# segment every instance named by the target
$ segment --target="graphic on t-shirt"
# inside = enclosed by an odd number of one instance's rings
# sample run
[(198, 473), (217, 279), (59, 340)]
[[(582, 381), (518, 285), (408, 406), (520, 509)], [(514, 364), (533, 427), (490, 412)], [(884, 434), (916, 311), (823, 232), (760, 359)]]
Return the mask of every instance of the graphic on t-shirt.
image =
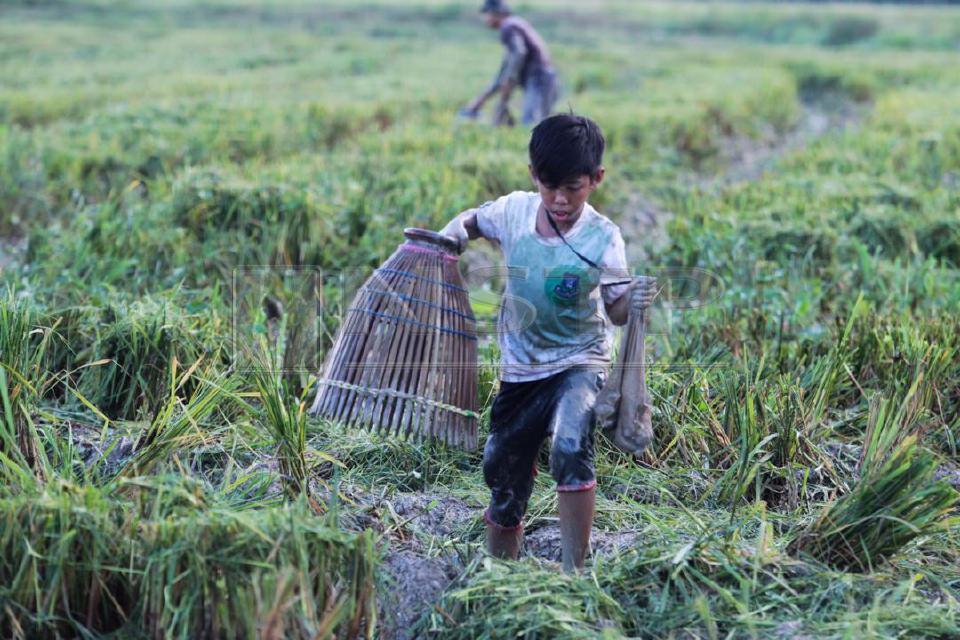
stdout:
[(566, 265), (554, 268), (547, 273), (544, 282), (544, 291), (548, 300), (556, 306), (570, 307), (583, 304), (589, 296), (590, 290), (594, 288), (595, 284), (588, 273), (583, 268)]
[(579, 275), (576, 274), (564, 273), (561, 282), (553, 288), (554, 297), (565, 302), (570, 302), (575, 300), (579, 292)]

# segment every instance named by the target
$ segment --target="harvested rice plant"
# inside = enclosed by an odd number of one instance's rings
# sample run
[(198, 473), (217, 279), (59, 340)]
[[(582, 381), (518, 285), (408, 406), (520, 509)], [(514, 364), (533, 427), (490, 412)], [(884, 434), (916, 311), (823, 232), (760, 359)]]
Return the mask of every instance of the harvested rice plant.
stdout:
[(589, 201), (621, 227), (634, 273), (655, 275), (663, 289), (647, 314), (646, 353), (653, 440), (644, 456), (627, 456), (598, 433), (596, 514), (585, 573), (562, 573), (557, 497), (544, 450), (527, 512), (520, 560), (504, 561), (485, 555), (482, 450), (499, 381), (495, 323), (503, 286), (498, 253), (476, 241), (458, 261), (477, 326), (476, 451), (311, 417), (318, 375), (360, 286), (396, 251), (406, 226), (438, 230), (458, 212), (530, 185), (526, 127), (494, 127), (456, 114), (496, 73), (503, 49), (470, 0), (185, 1), (15, 0), (0, 3), (0, 635), (6, 638), (949, 638), (960, 634), (960, 8), (946, 4), (518, 0), (511, 4), (548, 42), (560, 80), (559, 108), (592, 116), (607, 135), (606, 180)]

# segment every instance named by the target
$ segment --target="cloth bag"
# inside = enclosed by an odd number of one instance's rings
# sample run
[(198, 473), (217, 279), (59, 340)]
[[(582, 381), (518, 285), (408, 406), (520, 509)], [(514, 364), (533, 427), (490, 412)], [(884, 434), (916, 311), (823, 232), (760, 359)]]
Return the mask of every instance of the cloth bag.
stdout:
[(653, 440), (652, 408), (645, 378), (645, 311), (641, 309), (636, 311), (631, 310), (624, 338), (617, 361), (614, 365), (606, 383), (598, 395), (595, 407), (595, 415), (599, 426), (615, 444), (620, 449), (636, 456), (640, 456)]

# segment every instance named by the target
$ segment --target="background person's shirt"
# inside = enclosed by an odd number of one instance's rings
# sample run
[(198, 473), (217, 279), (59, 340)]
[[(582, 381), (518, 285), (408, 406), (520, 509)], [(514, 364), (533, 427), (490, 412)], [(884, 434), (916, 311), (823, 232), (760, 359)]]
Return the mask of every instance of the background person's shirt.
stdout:
[(491, 87), (499, 87), (505, 80), (510, 80), (519, 85), (524, 85), (529, 77), (538, 73), (552, 71), (552, 62), (546, 45), (541, 37), (528, 22), (516, 16), (509, 16), (502, 21), (500, 28), (500, 39), (506, 50), (500, 69)]
[(577, 365), (608, 365), (611, 358), (613, 327), (603, 307), (627, 292), (629, 278), (624, 243), (618, 227), (587, 203), (575, 224), (563, 237), (578, 251), (601, 268), (594, 268), (580, 258), (559, 237), (547, 238), (535, 232), (536, 219), (541, 200), (539, 193), (515, 192), (481, 206), (477, 213), (477, 224), (482, 235), (499, 243), (507, 267), (505, 292), (501, 301), (498, 336), (501, 353), (501, 380), (519, 382), (541, 379)]

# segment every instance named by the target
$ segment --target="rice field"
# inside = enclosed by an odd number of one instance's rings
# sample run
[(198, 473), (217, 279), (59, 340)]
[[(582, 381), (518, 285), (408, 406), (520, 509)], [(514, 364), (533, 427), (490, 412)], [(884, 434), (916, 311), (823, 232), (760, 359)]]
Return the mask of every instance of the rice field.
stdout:
[[(519, 563), (485, 557), (481, 453), (388, 439), (307, 416), (318, 368), (356, 288), (396, 248), (407, 225), (439, 229), (455, 212), (528, 185), (525, 131), (458, 121), (455, 112), (493, 78), (501, 47), (468, 1), (142, 0), (14, 0), (0, 4), (0, 636), (13, 638), (941, 638), (960, 637), (960, 319), (960, 10), (946, 5), (530, 0), (514, 3), (550, 43), (562, 80), (562, 106), (595, 118), (608, 136), (607, 179), (591, 202), (622, 227), (633, 267), (667, 284), (651, 315), (647, 349), (656, 441), (643, 459), (629, 458), (599, 436), (597, 514), (586, 574), (560, 573), (556, 496), (548, 472), (538, 475)], [(494, 318), (501, 283), (484, 276), (497, 254), (477, 245), (460, 259), (479, 319)], [(496, 345), (488, 338), (480, 346), (481, 440), (497, 382)]]

